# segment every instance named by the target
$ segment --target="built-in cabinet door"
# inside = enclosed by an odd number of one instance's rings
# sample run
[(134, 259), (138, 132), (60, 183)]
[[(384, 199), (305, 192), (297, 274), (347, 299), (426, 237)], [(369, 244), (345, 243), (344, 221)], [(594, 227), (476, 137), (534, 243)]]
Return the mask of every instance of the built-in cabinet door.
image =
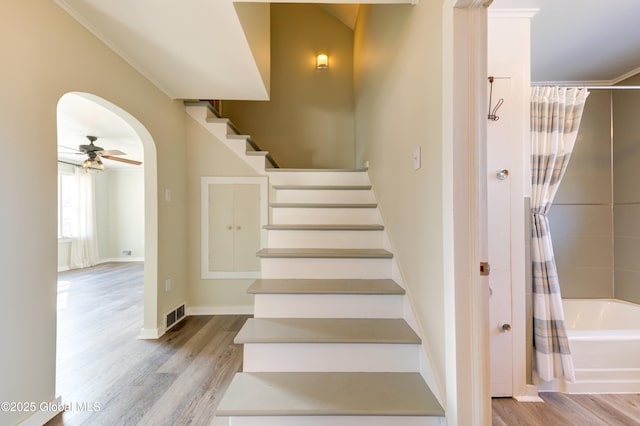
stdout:
[(235, 184), (234, 189), (234, 271), (260, 271), (259, 259), (255, 254), (260, 248), (260, 212), (259, 207), (260, 197), (258, 185), (244, 184)]
[(208, 262), (208, 270), (214, 272), (235, 272), (260, 271), (260, 266), (256, 253), (260, 248), (260, 185), (248, 184), (213, 184), (208, 186), (208, 220), (209, 224), (208, 245), (209, 249)]

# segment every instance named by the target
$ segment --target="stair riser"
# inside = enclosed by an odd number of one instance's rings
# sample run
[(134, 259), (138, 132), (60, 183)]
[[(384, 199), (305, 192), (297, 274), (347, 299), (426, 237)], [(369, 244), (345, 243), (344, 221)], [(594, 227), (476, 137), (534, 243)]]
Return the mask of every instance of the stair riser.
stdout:
[(364, 225), (377, 224), (381, 224), (382, 220), (377, 208), (301, 208), (277, 207), (271, 209), (272, 213), (272, 224), (360, 224)]
[(291, 279), (302, 278), (311, 279), (315, 278), (320, 279), (327, 279), (350, 278), (356, 279), (379, 278), (391, 278), (391, 259), (324, 259), (312, 258), (308, 259), (300, 258), (263, 258), (261, 261), (262, 278), (268, 279), (272, 278)]
[(287, 203), (376, 203), (375, 196), (371, 190), (328, 190), (310, 189), (304, 190), (278, 189), (276, 192), (276, 201)]
[(268, 230), (268, 243), (270, 248), (383, 248), (383, 231), (296, 231)]
[(402, 318), (404, 309), (403, 295), (338, 295), (272, 294), (255, 294), (255, 299), (254, 317), (259, 318)]
[(225, 138), (223, 140), (228, 147), (235, 153), (240, 156), (244, 156), (247, 150), (246, 140), (244, 139)]
[(338, 343), (334, 344), (314, 343), (273, 343), (257, 344), (244, 344), (244, 353), (243, 372), (400, 372), (419, 372), (417, 344), (364, 344)]
[(215, 426), (325, 426), (329, 425), (334, 426), (445, 426), (444, 418), (440, 417), (398, 416), (383, 416), (379, 417), (371, 416), (319, 416), (315, 417), (311, 416), (253, 416), (251, 417), (235, 417), (229, 418), (229, 423), (224, 423), (223, 417), (216, 420)]
[(345, 186), (362, 185), (368, 185), (370, 184), (367, 172), (343, 172), (339, 171), (311, 172), (296, 172), (278, 171), (278, 172), (269, 172), (270, 182), (273, 185), (312, 185), (316, 186), (331, 185), (341, 185)]
[(264, 156), (249, 156), (244, 153), (240, 155), (244, 160), (247, 163), (257, 172), (261, 174), (264, 173), (265, 169), (266, 161)]

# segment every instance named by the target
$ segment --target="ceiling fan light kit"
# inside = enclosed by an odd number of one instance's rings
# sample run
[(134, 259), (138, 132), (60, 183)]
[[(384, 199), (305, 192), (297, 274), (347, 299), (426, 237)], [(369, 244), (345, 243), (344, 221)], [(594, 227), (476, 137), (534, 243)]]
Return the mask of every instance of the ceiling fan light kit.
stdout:
[(94, 143), (97, 139), (97, 136), (86, 136), (90, 143), (87, 145), (80, 145), (79, 148), (80, 153), (88, 155), (88, 157), (82, 164), (82, 168), (97, 168), (103, 171), (104, 167), (102, 160), (102, 158), (134, 165), (141, 165), (142, 162), (135, 160), (125, 159), (116, 156), (121, 155), (127, 155), (123, 152), (118, 150), (105, 150), (101, 147), (95, 145)]

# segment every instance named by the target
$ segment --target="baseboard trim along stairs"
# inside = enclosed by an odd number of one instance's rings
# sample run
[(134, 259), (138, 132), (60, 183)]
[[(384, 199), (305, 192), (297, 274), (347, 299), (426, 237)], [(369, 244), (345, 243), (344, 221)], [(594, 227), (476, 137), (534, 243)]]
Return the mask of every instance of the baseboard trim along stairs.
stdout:
[(216, 414), (216, 425), (241, 426), (388, 426), (445, 425), (444, 411), (421, 374), (421, 339), (404, 319), (407, 303), (404, 289), (393, 279), (393, 254), (384, 245), (384, 228), (366, 170), (316, 170), (268, 169), (273, 194), (267, 246), (257, 253), (261, 262), (262, 279), (255, 281), (248, 290), (255, 299), (254, 318), (248, 320), (234, 340), (244, 346), (243, 372), (237, 373), (219, 405)]

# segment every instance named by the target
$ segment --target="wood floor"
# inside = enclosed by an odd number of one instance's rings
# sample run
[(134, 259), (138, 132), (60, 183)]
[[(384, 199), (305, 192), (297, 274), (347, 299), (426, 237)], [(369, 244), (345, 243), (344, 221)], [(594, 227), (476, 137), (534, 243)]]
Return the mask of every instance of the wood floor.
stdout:
[[(248, 316), (205, 316), (189, 317), (170, 330), (160, 340), (138, 340), (143, 318), (143, 265), (139, 263), (115, 263), (82, 270), (59, 273), (58, 352), (56, 394), (62, 396), (64, 404), (71, 404), (71, 409), (50, 421), (47, 425), (154, 425), (211, 424), (219, 401), (235, 372), (242, 369), (242, 346), (233, 344), (233, 338), (246, 320)], [(93, 412), (87, 407), (96, 407)]]
[(540, 393), (544, 403), (518, 402), (510, 398), (496, 398), (492, 399), (493, 422), (494, 426), (599, 426), (635, 426), (640, 425), (640, 395), (636, 394), (580, 395), (570, 395), (558, 393)]
[[(139, 263), (113, 263), (87, 269), (60, 273), (58, 299), (58, 372), (57, 393), (71, 409), (50, 421), (47, 425), (213, 425), (215, 410), (234, 373), (242, 368), (242, 346), (232, 344), (234, 337), (248, 317), (244, 316), (206, 316), (188, 317), (158, 340), (138, 340), (143, 314), (143, 265)], [(640, 395), (567, 395), (541, 394), (546, 403), (520, 403), (506, 398), (493, 400), (493, 426), (526, 426), (640, 425)]]

